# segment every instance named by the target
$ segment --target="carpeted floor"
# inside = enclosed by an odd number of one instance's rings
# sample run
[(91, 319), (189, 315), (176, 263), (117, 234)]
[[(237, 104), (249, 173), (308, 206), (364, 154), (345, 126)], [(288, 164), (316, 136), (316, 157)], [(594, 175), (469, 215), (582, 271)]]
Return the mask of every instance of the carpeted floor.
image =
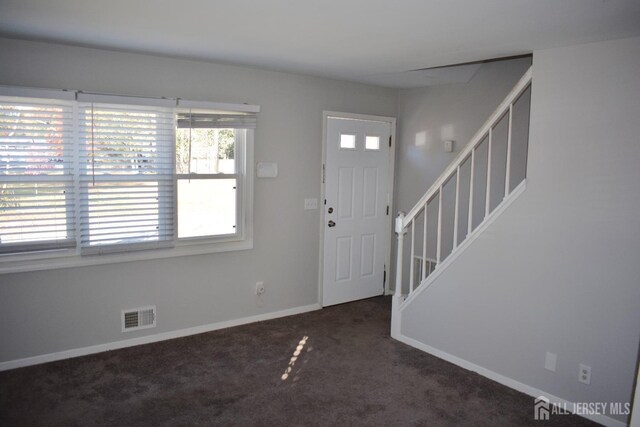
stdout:
[[(73, 426), (77, 425), (148, 426), (166, 425), (177, 426), (200, 425), (231, 426), (478, 426), (543, 425), (533, 419), (533, 399), (527, 396), (393, 340), (389, 337), (390, 299), (381, 297), (328, 308), (315, 312), (162, 342), (15, 370), (0, 373), (0, 426)], [(594, 425), (584, 419), (566, 415), (551, 415), (551, 425)]]

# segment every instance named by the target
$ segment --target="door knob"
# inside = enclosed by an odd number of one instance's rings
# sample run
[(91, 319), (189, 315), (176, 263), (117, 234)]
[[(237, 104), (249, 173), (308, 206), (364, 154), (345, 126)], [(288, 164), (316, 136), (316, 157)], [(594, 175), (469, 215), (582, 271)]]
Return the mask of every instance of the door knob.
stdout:
[(330, 227), (333, 227), (337, 224), (333, 221), (331, 219), (328, 223), (329, 228)]

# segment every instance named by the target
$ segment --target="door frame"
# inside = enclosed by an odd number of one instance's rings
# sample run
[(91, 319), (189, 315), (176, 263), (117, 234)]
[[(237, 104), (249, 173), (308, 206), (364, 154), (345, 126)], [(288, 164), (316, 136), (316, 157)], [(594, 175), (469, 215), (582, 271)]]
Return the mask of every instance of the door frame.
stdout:
[(325, 206), (324, 202), (326, 197), (325, 172), (327, 140), (326, 142), (328, 118), (351, 119), (389, 123), (391, 135), (391, 146), (389, 158), (388, 179), (389, 197), (389, 214), (387, 220), (387, 225), (388, 231), (385, 242), (387, 249), (385, 254), (386, 278), (384, 285), (384, 295), (390, 295), (390, 275), (391, 251), (392, 250), (391, 239), (393, 234), (394, 202), (394, 177), (396, 146), (396, 128), (397, 118), (392, 117), (331, 111), (323, 110), (322, 146), (321, 173), (321, 190), (319, 228), (320, 239), (319, 250), (318, 291), (318, 304), (323, 308), (323, 281), (324, 259), (324, 226)]

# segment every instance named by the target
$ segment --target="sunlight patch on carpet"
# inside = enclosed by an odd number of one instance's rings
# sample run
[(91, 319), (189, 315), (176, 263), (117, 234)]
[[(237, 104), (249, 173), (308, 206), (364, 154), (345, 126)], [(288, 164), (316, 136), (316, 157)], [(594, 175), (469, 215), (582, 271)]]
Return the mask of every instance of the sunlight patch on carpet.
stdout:
[(304, 336), (299, 342), (292, 356), (289, 361), (288, 365), (286, 369), (280, 378), (284, 381), (288, 379), (293, 369), (293, 368), (301, 354), (303, 349), (309, 338), (308, 336)]

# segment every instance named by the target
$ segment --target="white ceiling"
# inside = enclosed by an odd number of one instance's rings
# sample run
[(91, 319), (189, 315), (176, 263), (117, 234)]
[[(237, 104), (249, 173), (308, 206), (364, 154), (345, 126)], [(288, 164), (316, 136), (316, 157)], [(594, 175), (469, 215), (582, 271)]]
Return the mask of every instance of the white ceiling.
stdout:
[(640, 0), (180, 0), (0, 0), (0, 36), (50, 41), (86, 46), (237, 64), (395, 87), (416, 87), (439, 82), (437, 77), (414, 70), (523, 54), (540, 49), (640, 35)]

